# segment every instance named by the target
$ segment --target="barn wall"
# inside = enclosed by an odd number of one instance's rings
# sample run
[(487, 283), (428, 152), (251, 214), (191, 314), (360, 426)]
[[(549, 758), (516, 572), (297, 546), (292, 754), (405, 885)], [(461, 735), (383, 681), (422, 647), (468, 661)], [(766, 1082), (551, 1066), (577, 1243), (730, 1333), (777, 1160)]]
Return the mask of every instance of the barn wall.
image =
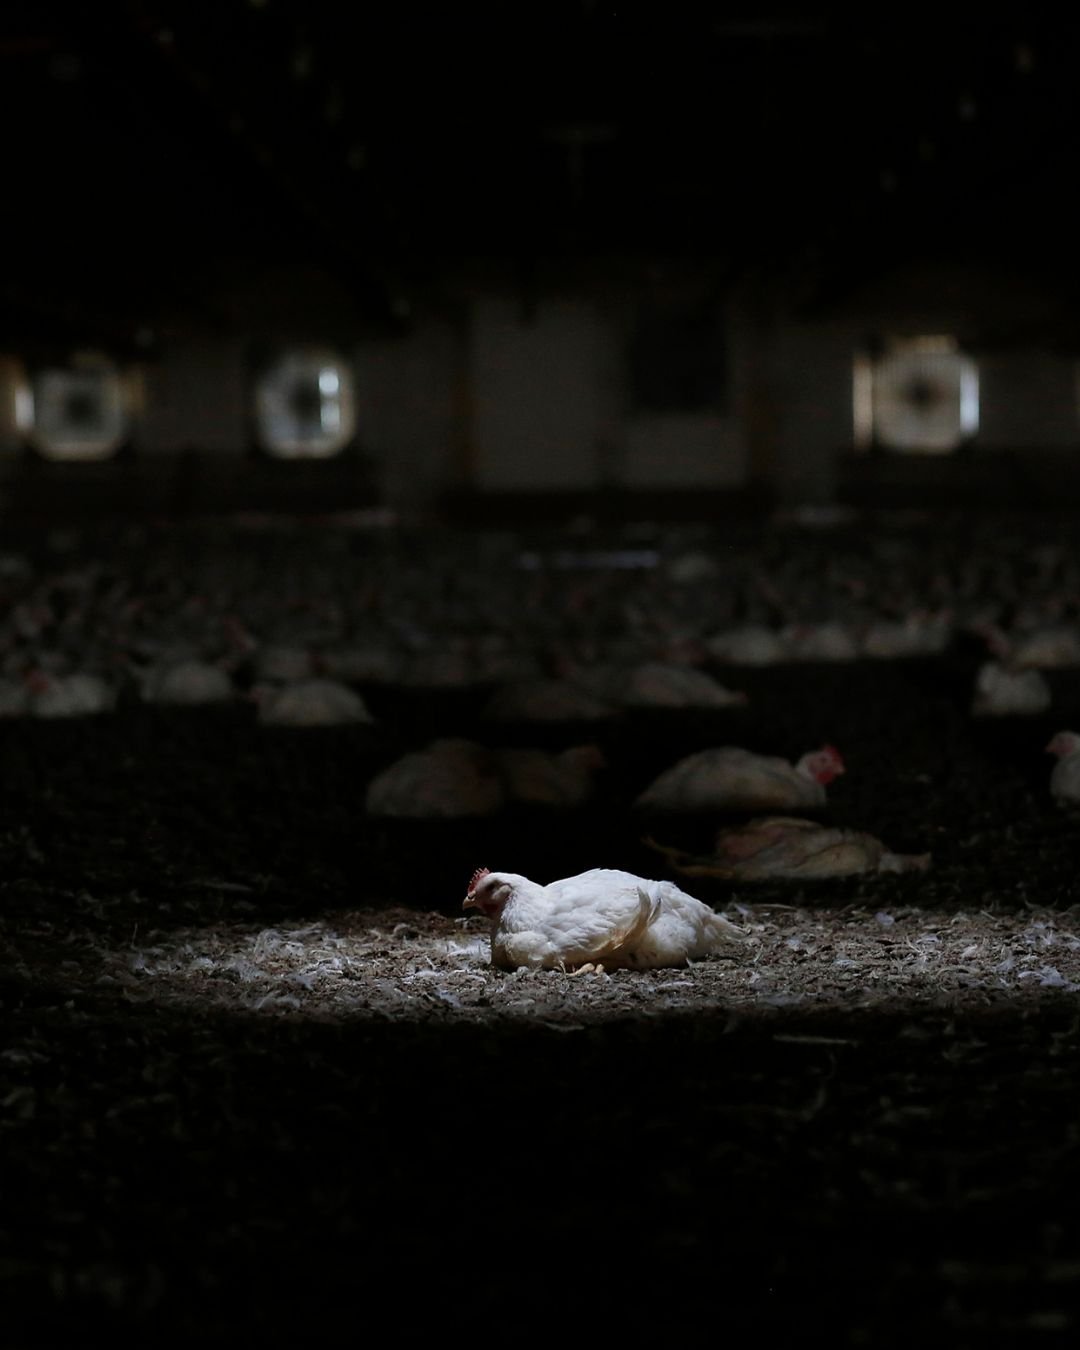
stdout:
[(464, 345), (460, 330), (446, 321), (420, 323), (408, 338), (369, 340), (354, 350), (357, 389), (358, 435), (361, 446), (375, 461), (375, 475), (387, 502), (402, 508), (418, 506), (447, 487), (457, 485), (464, 471), (463, 457), (467, 426), (467, 395)]
[(16, 357), (0, 354), (0, 458), (9, 457), (20, 454), (22, 442), (16, 421), (16, 390), (23, 377), (23, 367)]
[(747, 475), (747, 456), (745, 440), (737, 420), (729, 416), (701, 413), (673, 413), (667, 414), (639, 415), (628, 420), (624, 430), (624, 485), (635, 488), (731, 488), (744, 486)]
[(598, 438), (608, 410), (603, 407), (605, 347), (612, 340), (594, 307), (586, 301), (561, 300), (542, 303), (532, 319), (523, 318), (514, 300), (487, 297), (473, 306), (469, 368), (471, 392), (471, 478), (476, 488), (502, 490), (585, 489), (596, 485), (599, 477)]
[(1073, 359), (1049, 353), (1020, 353), (979, 357), (980, 381), (980, 428), (976, 445), (988, 449), (1066, 449), (1075, 447), (1080, 457), (1080, 419), (1077, 401), (1077, 367)]
[(775, 449), (769, 479), (779, 501), (785, 505), (824, 504), (834, 500), (838, 455), (853, 444), (852, 399), (853, 358), (859, 344), (859, 331), (849, 325), (793, 324), (776, 328), (772, 387), (775, 404)]
[(250, 442), (250, 405), (246, 342), (241, 338), (192, 337), (173, 341), (160, 359), (146, 368), (144, 407), (133, 425), (132, 444), (138, 453), (174, 453), (194, 448), (217, 454), (238, 454), (247, 449)]
[[(615, 484), (638, 490), (736, 489), (751, 483), (767, 487), (782, 505), (830, 503), (852, 464), (852, 360), (871, 334), (887, 335), (895, 325), (880, 311), (809, 324), (731, 306), (724, 406), (696, 411), (656, 411), (639, 406), (627, 357), (634, 298), (544, 298), (529, 317), (514, 297), (490, 293), (471, 300), (458, 320), (420, 317), (407, 337), (370, 337), (341, 348), (353, 361), (357, 384), (358, 440), (383, 501), (406, 510), (434, 503), (448, 487), (509, 492), (587, 491)], [(178, 334), (145, 369), (142, 406), (132, 428), (133, 447), (139, 457), (168, 456), (193, 448), (235, 460), (251, 446), (249, 335), (204, 336)], [(980, 430), (965, 473), (978, 472), (978, 453), (986, 451), (989, 470), (1008, 452), (1033, 475), (1043, 474), (1039, 451), (1056, 473), (1080, 447), (1077, 364), (1070, 356), (1037, 350), (974, 350), (980, 369)], [(21, 440), (0, 414), (0, 450), (10, 469), (20, 464)], [(943, 314), (928, 306), (922, 332), (948, 331)], [(927, 471), (957, 478), (950, 463)], [(864, 477), (878, 471), (862, 458), (857, 471)]]
[(625, 314), (582, 299), (542, 302), (532, 320), (523, 317), (514, 301), (487, 299), (474, 306), (469, 371), (471, 384), (472, 482), (477, 488), (510, 491), (566, 489), (581, 490), (613, 483), (636, 489), (718, 488), (742, 486), (748, 473), (746, 443), (739, 417), (731, 412), (701, 411), (654, 412), (635, 409), (624, 358)]

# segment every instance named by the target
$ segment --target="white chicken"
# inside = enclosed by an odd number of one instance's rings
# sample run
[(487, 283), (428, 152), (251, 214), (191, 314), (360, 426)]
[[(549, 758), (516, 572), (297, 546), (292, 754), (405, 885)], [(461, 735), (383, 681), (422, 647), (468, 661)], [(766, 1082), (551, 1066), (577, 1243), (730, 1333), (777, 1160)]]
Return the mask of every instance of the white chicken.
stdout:
[(786, 643), (789, 660), (796, 662), (841, 662), (857, 660), (859, 653), (859, 644), (855, 636), (846, 625), (839, 621), (831, 620), (818, 623), (799, 623), (790, 625), (781, 633)]
[(971, 708), (973, 716), (981, 717), (996, 716), (1028, 716), (1040, 714), (1049, 708), (1051, 701), (1051, 689), (1044, 676), (1036, 669), (1015, 669), (996, 660), (992, 660), (983, 664), (977, 672), (974, 695)]
[(701, 709), (746, 705), (747, 699), (745, 693), (728, 689), (707, 673), (685, 664), (651, 661), (625, 668), (600, 666), (584, 670), (573, 677), (576, 683), (597, 698), (629, 708), (686, 708)]
[(1012, 640), (1014, 661), (1017, 666), (1041, 669), (1067, 669), (1080, 667), (1080, 632), (1075, 628), (1061, 625), (1040, 627), (1029, 632), (1015, 636)]
[(365, 797), (368, 815), (417, 819), (485, 817), (494, 814), (510, 801), (532, 806), (569, 809), (583, 805), (592, 795), (594, 774), (606, 765), (603, 754), (596, 745), (576, 746), (555, 754), (537, 749), (503, 748), (492, 750), (464, 738), (437, 739), (422, 750), (409, 752), (380, 772), (370, 783)]
[(192, 658), (173, 662), (165, 662), (154, 665), (140, 675), (142, 697), (148, 702), (176, 706), (199, 706), (230, 701), (236, 692), (228, 672), (219, 666), (202, 660)]
[(883, 660), (908, 658), (943, 654), (952, 638), (952, 615), (947, 611), (932, 612), (920, 609), (911, 612), (900, 620), (880, 619), (867, 628), (862, 637), (862, 654), (870, 659)]
[(752, 666), (766, 666), (781, 663), (791, 658), (786, 638), (774, 629), (758, 624), (747, 624), (717, 632), (706, 640), (706, 648), (710, 656), (719, 663)]
[(736, 746), (703, 750), (682, 759), (660, 774), (637, 798), (636, 806), (663, 811), (773, 811), (824, 807), (827, 785), (846, 770), (841, 754), (834, 747), (827, 745), (803, 755), (794, 765), (783, 758), (758, 754)]
[(482, 746), (463, 738), (446, 738), (432, 743), (424, 749), (406, 754), (375, 776), (368, 786), (365, 803), (367, 813), (372, 816), (411, 819), (444, 819), (485, 817), (497, 813), (505, 804), (505, 792), (495, 756)]
[(1007, 632), (992, 620), (982, 620), (969, 625), (970, 630), (984, 639), (992, 656), (1012, 670), (1039, 669), (1066, 669), (1080, 666), (1080, 630), (1073, 624), (1043, 620), (1037, 610), (1020, 617), (1019, 623)]
[(116, 690), (106, 680), (94, 674), (79, 672), (63, 675), (35, 671), (28, 678), (31, 694), (30, 711), (33, 716), (50, 719), (74, 716), (94, 715), (114, 710), (116, 702)]
[(499, 770), (508, 798), (525, 805), (569, 809), (582, 806), (593, 796), (595, 774), (606, 767), (606, 759), (598, 746), (590, 744), (571, 747), (558, 753), (550, 753), (537, 749), (505, 748), (495, 752)]
[(900, 855), (892, 853), (874, 836), (858, 831), (824, 826), (813, 821), (792, 817), (764, 817), (739, 826), (722, 829), (716, 837), (713, 856), (699, 858), (648, 839), (644, 842), (666, 855), (674, 868), (685, 875), (713, 876), (733, 880), (757, 880), (769, 878), (815, 879), (859, 875), (875, 872), (925, 871), (930, 865), (930, 854)]
[(278, 687), (257, 685), (251, 695), (258, 707), (258, 718), (261, 723), (301, 727), (325, 726), (373, 722), (372, 717), (360, 695), (345, 685), (330, 679), (305, 679)]
[(463, 908), (477, 910), (491, 919), (491, 964), (506, 970), (522, 967), (573, 970), (583, 973), (604, 968), (651, 968), (677, 966), (715, 954), (747, 936), (743, 931), (669, 881), (648, 880), (618, 869), (594, 869), (544, 886), (519, 875), (480, 868), (472, 876)]
[(1057, 756), (1057, 762), (1051, 771), (1050, 782), (1050, 794), (1059, 805), (1073, 807), (1080, 805), (1080, 736), (1070, 731), (1060, 731), (1054, 735), (1046, 747), (1047, 752)]

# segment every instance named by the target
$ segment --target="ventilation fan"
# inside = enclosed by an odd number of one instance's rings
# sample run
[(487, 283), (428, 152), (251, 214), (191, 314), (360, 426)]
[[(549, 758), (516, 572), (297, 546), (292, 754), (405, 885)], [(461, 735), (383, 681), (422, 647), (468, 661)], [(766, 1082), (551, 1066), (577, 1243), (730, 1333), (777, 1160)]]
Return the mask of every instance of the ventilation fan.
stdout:
[(98, 461), (110, 458), (120, 447), (128, 435), (128, 411), (123, 378), (114, 366), (106, 361), (92, 360), (73, 364), (71, 368), (51, 368), (37, 371), (24, 395), (19, 421), (22, 429), (36, 450), (45, 458), (57, 461)]
[(0, 353), (0, 451), (17, 447), (30, 428), (32, 421), (32, 396), (30, 384), (23, 364), (18, 358)]
[(891, 449), (924, 454), (948, 454), (976, 433), (978, 426), (979, 396), (977, 366), (973, 360), (958, 350), (951, 339), (924, 339), (898, 344), (874, 364), (872, 378), (872, 421), (874, 442)]
[(352, 372), (342, 359), (331, 352), (309, 349), (286, 353), (260, 376), (255, 389), (255, 412), (259, 444), (269, 453), (280, 458), (326, 458), (338, 454), (351, 439), (355, 430), (355, 404)]

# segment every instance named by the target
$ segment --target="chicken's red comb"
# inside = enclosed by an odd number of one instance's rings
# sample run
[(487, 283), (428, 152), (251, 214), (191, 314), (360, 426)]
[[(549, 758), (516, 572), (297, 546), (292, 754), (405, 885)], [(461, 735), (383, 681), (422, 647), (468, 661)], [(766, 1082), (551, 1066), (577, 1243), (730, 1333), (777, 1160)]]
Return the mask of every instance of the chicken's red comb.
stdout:
[(473, 895), (478, 884), (486, 877), (490, 874), (490, 868), (482, 867), (476, 869), (472, 875), (469, 884), (467, 893), (468, 897)]
[(832, 758), (835, 762), (842, 766), (844, 762), (842, 754), (836, 747), (831, 744), (825, 744), (822, 748), (822, 753), (826, 754)]

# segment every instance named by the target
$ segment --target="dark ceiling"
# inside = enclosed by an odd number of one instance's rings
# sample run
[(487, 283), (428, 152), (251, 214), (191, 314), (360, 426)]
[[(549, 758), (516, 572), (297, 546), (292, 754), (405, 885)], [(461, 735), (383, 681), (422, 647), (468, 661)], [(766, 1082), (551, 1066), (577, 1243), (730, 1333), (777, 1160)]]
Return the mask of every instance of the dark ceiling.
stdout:
[(525, 269), (620, 256), (701, 256), (729, 273), (808, 274), (840, 287), (896, 252), (993, 256), (1069, 279), (1078, 221), (1073, 187), (1080, 130), (1076, 96), (1079, 20), (1037, 21), (1019, 9), (993, 17), (899, 10), (857, 18), (823, 10), (811, 18), (697, 6), (571, 3), (345, 5), (286, 0), (88, 4), (17, 0), (0, 8), (0, 100), (5, 126), (5, 268), (0, 297), (9, 330), (87, 319), (118, 336), (179, 306), (210, 311), (223, 275), (314, 263), (330, 273), (363, 313), (390, 314), (400, 289), (428, 285), (469, 258)]

